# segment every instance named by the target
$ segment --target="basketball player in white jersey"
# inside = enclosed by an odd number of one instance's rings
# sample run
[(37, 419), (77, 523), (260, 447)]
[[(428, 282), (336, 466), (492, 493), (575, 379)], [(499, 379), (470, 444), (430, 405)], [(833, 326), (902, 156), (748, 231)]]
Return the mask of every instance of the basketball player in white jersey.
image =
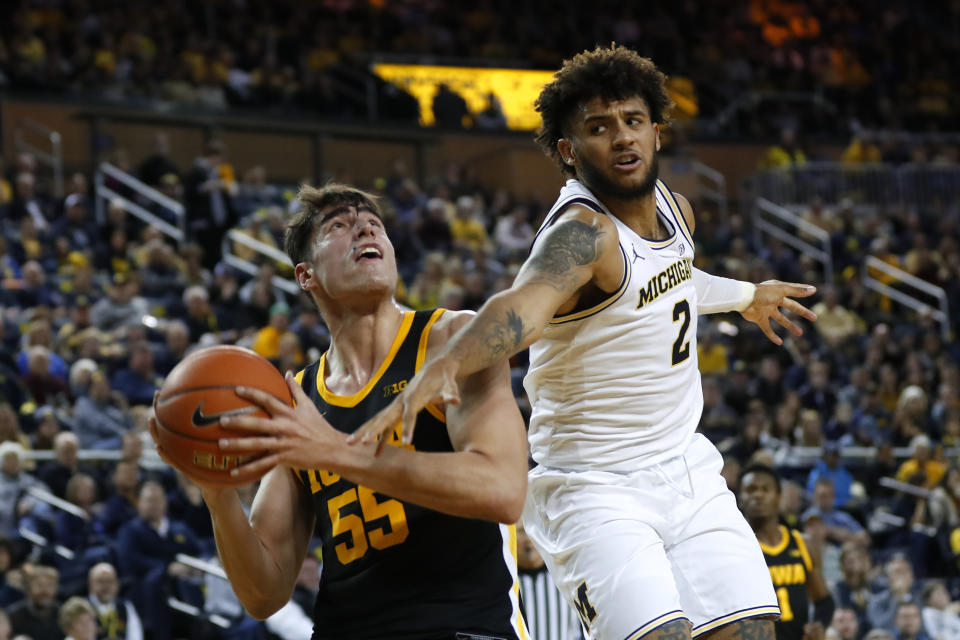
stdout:
[(416, 412), (430, 401), (458, 402), (457, 379), (530, 346), (530, 368), (525, 384), (533, 409), (529, 430), (530, 452), (539, 465), (531, 473), (523, 523), (565, 597), (579, 612), (587, 630), (596, 640), (681, 640), (692, 637), (746, 640), (772, 640), (779, 610), (759, 545), (721, 476), (722, 456), (704, 436), (695, 433), (703, 405), (697, 362), (697, 314), (738, 310), (778, 345), (782, 342), (769, 326), (772, 319), (799, 336), (801, 329), (781, 313), (781, 306), (813, 321), (817, 317), (788, 296), (810, 296), (815, 287), (771, 281), (755, 285), (712, 276), (693, 268), (693, 212), (688, 202), (657, 179), (658, 136), (670, 105), (663, 74), (650, 61), (621, 46), (585, 52), (567, 61), (541, 94), (536, 105), (544, 121), (537, 140), (570, 178), (544, 223), (512, 288), (491, 298), (478, 313), (416, 377), (396, 401), (351, 436), (366, 443), (403, 421), (405, 438), (411, 437)]

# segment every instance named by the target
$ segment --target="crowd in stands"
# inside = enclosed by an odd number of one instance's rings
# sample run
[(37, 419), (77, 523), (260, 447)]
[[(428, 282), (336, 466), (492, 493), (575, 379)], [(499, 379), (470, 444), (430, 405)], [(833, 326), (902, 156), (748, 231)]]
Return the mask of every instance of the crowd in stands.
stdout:
[(748, 101), (725, 130), (727, 134), (775, 136), (785, 122), (833, 135), (856, 123), (873, 128), (958, 130), (958, 103), (949, 80), (960, 75), (956, 27), (959, 9), (955, 3), (870, 2), (866, 0), (731, 0), (638, 5), (611, 0), (565, 5), (561, 12), (548, 1), (481, 0), (465, 8), (454, 2), (430, 0), (334, 0), (312, 3), (283, 0), (268, 3), (112, 2), (105, 0), (26, 1), (19, 4), (0, 25), (0, 85), (124, 102), (166, 102), (218, 110), (230, 107), (276, 107), (332, 117), (367, 118), (364, 83), (375, 82), (380, 116), (416, 121), (417, 102), (396, 86), (376, 82), (367, 67), (374, 57), (398, 56), (552, 69), (564, 58), (600, 43), (619, 42), (650, 56), (676, 81), (676, 90), (696, 97), (701, 115), (712, 118), (753, 90), (795, 92), (818, 97), (798, 122), (797, 109), (776, 101)]
[[(158, 640), (176, 637), (295, 637), (309, 626), (311, 593), (316, 591), (317, 558), (310, 556), (293, 602), (265, 625), (248, 619), (225, 584), (176, 559), (181, 552), (217, 563), (209, 518), (196, 485), (142, 454), (152, 444), (144, 429), (153, 395), (167, 372), (190, 350), (221, 342), (249, 346), (284, 370), (301, 368), (325, 350), (330, 338), (312, 303), (277, 286), (274, 277), (290, 278), (290, 268), (235, 242), (228, 247), (259, 270), (251, 277), (226, 264), (216, 249), (231, 226), (273, 248), (282, 246), (283, 225), (297, 206), (291, 189), (271, 185), (263, 167), (232, 167), (225, 146), (212, 139), (191, 167), (176, 166), (161, 133), (154, 154), (130, 164), (133, 172), (186, 205), (189, 242), (179, 247), (112, 201), (98, 223), (85, 174), (72, 175), (63, 198), (53, 198), (33, 156), (22, 154), (6, 163), (0, 182), (0, 601), (14, 631), (38, 640), (82, 637), (91, 613), (100, 637), (138, 639), (138, 629)], [(960, 308), (953, 309), (949, 340), (929, 314), (910, 312), (862, 286), (858, 266), (866, 254), (878, 255), (948, 289), (953, 305), (960, 303), (960, 210), (884, 210), (864, 218), (842, 203), (813, 202), (806, 218), (830, 232), (837, 267), (835, 281), (824, 283), (818, 263), (770, 238), (758, 244), (739, 212), (722, 219), (707, 203), (698, 206), (697, 265), (713, 273), (758, 282), (771, 278), (822, 285), (813, 307), (821, 319), (779, 348), (735, 314), (702, 318), (699, 348), (705, 405), (701, 428), (724, 452), (726, 482), (736, 490), (739, 469), (750, 462), (767, 461), (785, 475), (783, 519), (805, 531), (822, 551), (826, 578), (839, 608), (830, 633), (845, 640), (860, 639), (872, 631), (911, 640), (926, 640), (909, 629), (925, 629), (930, 640), (960, 637), (956, 612), (960, 580), (960, 344), (956, 340)], [(460, 163), (420, 185), (399, 159), (386, 176), (365, 187), (379, 195), (399, 264), (398, 301), (411, 308), (477, 309), (487, 297), (511, 284), (546, 208), (479, 182)], [(526, 363), (522, 354), (512, 361), (515, 394), (523, 410), (529, 409), (520, 383)], [(168, 597), (202, 612), (198, 618), (169, 607)], [(110, 452), (112, 460), (81, 459), (78, 450)], [(68, 512), (50, 505), (47, 492), (75, 506)]]

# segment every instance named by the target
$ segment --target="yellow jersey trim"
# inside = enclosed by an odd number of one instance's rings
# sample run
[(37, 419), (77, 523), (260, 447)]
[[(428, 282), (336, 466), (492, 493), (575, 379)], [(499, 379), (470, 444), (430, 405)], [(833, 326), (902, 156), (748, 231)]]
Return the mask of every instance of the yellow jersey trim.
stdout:
[[(522, 640), (528, 640), (529, 638), (520, 608), (518, 605), (515, 609), (515, 614), (513, 623), (514, 629)], [(516, 524), (507, 526), (509, 533), (509, 547), (515, 568), (518, 562)], [(511, 572), (513, 575), (513, 582), (511, 589), (515, 600), (519, 604), (519, 581), (516, 569)]]
[(658, 179), (657, 186), (661, 191), (665, 199), (670, 207), (682, 233), (693, 247), (692, 233), (687, 225), (686, 220), (673, 192), (662, 181)]
[(797, 530), (793, 530), (792, 533), (797, 543), (801, 555), (807, 570), (812, 572), (813, 568), (812, 559), (810, 555), (806, 544), (801, 533)]
[[(302, 385), (302, 381), (305, 373), (305, 369), (301, 369), (295, 376), (295, 380), (298, 385)], [(306, 485), (298, 470), (291, 468), (290, 470), (301, 485)], [(294, 401), (295, 404), (295, 398)]]
[(348, 408), (353, 408), (365, 398), (377, 383), (392, 363), (401, 346), (408, 334), (414, 318), (415, 311), (404, 312), (404, 318), (387, 355), (378, 370), (362, 388), (352, 395), (345, 396), (332, 393), (325, 387), (325, 359), (326, 353), (321, 357), (318, 369), (316, 385), (318, 392), (325, 402), (331, 405)]
[(610, 306), (622, 297), (628, 287), (631, 277), (631, 266), (624, 249), (622, 245), (619, 244), (624, 263), (624, 275), (619, 288), (603, 301), (591, 308), (581, 311), (560, 316), (555, 316), (550, 322), (550, 324), (561, 324), (582, 319), (600, 312)]
[(763, 552), (769, 555), (775, 556), (778, 555), (784, 551), (788, 545), (790, 540), (790, 534), (788, 530), (784, 525), (780, 525), (779, 530), (781, 534), (781, 541), (777, 544), (773, 546), (769, 546), (760, 541), (760, 546)]
[(433, 325), (446, 310), (438, 307), (433, 313), (425, 325), (420, 337), (415, 365), (415, 373), (419, 371), (425, 360), (428, 341), (429, 337), (429, 333)]

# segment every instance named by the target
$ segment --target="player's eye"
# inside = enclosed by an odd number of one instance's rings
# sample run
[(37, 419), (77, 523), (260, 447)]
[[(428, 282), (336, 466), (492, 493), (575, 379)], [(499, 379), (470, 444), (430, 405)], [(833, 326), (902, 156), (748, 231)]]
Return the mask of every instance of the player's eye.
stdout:
[(596, 135), (601, 133), (607, 129), (604, 125), (596, 125), (590, 128), (590, 133), (594, 135)]

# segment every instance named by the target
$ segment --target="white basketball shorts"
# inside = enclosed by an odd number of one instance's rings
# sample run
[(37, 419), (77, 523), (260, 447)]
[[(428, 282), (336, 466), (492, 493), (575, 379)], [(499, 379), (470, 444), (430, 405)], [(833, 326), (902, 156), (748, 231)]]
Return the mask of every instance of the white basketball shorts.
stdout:
[(693, 638), (739, 619), (780, 614), (769, 573), (758, 543), (721, 475), (722, 459), (716, 448), (703, 435), (697, 433), (683, 455), (627, 475), (600, 471), (571, 471), (538, 467), (532, 470), (523, 517), (525, 530), (539, 550), (563, 596), (578, 610), (593, 640), (635, 640), (662, 625), (678, 618), (691, 622)]

